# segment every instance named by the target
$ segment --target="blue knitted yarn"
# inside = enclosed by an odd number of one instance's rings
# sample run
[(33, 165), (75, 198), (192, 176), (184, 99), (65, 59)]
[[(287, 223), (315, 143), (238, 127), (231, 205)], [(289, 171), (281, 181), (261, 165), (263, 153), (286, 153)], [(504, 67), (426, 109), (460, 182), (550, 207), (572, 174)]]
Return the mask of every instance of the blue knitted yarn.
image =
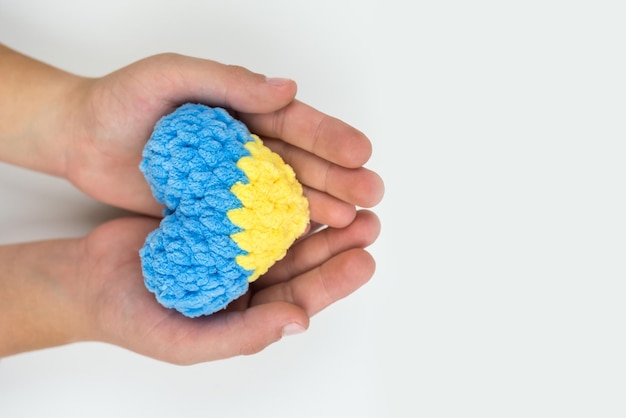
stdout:
[(247, 292), (250, 273), (235, 262), (235, 257), (244, 253), (229, 235), (240, 231), (226, 216), (229, 210), (240, 207), (241, 203), (229, 190), (237, 182), (248, 183), (247, 176), (235, 165), (240, 158), (250, 154), (243, 145), (252, 139), (245, 125), (231, 117), (224, 109), (195, 104), (186, 104), (160, 120), (145, 147), (140, 167), (156, 199), (166, 206), (164, 217), (158, 229), (149, 234), (140, 253), (145, 284), (163, 306), (173, 308), (190, 317), (210, 314), (224, 308), (228, 303)]

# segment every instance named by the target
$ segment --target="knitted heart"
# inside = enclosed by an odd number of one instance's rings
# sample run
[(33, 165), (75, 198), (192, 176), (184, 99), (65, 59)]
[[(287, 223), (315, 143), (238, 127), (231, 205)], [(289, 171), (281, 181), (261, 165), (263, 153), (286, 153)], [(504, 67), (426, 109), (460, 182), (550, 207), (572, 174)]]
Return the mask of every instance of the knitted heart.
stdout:
[(140, 254), (145, 285), (163, 306), (175, 309), (189, 317), (207, 315), (222, 309), (247, 291), (249, 283), (255, 280), (285, 255), (287, 250), (305, 230), (309, 220), (308, 203), (291, 167), (262, 143), (259, 137), (250, 133), (245, 125), (232, 117), (226, 110), (197, 104), (185, 104), (159, 121), (144, 149), (140, 167), (156, 199), (165, 206), (164, 215), (159, 227), (148, 235)]

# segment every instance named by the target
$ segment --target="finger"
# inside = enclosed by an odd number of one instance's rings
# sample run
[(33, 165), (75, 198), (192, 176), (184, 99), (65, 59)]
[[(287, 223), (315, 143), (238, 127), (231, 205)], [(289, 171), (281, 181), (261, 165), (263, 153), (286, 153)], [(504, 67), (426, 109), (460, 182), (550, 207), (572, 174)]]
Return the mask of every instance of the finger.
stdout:
[(356, 168), (362, 166), (369, 160), (372, 150), (371, 142), (363, 133), (338, 119), (328, 116), (301, 102), (294, 100), (286, 106), (271, 114), (255, 114), (241, 115), (242, 120), (249, 126), (252, 131), (260, 135), (275, 138), (279, 138), (297, 147), (315, 154), (324, 159), (345, 167)]
[(354, 221), (346, 228), (342, 229), (326, 228), (298, 242), (288, 251), (287, 255), (270, 269), (267, 274), (253, 284), (255, 290), (266, 288), (280, 282), (286, 281), (318, 266), (334, 256), (353, 248), (365, 248), (373, 243), (380, 233), (380, 222), (377, 216), (369, 211), (363, 210), (358, 212)]
[(316, 224), (322, 225), (326, 225), (337, 228), (342, 228), (347, 226), (354, 220), (356, 213), (356, 208), (352, 205), (317, 190), (304, 186), (304, 193), (309, 202), (309, 208), (311, 221)]
[(372, 276), (375, 270), (375, 262), (372, 256), (363, 249), (357, 248), (340, 253), (319, 266), (291, 280), (274, 285), (256, 293), (250, 302), (254, 305), (282, 301), (300, 306), (311, 317), (331, 304), (349, 295), (367, 282)]
[(362, 167), (356, 168), (346, 168), (332, 163), (299, 148), (290, 145), (282, 141), (268, 138), (263, 141), (268, 147), (278, 154), (294, 169), (300, 182), (309, 187), (329, 194), (348, 203), (364, 207), (372, 207), (381, 201), (384, 191), (384, 186), (381, 178), (374, 172)]
[(309, 318), (303, 310), (295, 305), (282, 302), (261, 304), (239, 312), (222, 312), (205, 317), (190, 319), (179, 315), (171, 321), (164, 321), (153, 333), (161, 335), (168, 335), (169, 346), (161, 344), (155, 347), (155, 352), (149, 354), (156, 358), (173, 363), (185, 365), (217, 360), (242, 355), (249, 355), (257, 353), (276, 341), (280, 340), (287, 330), (293, 329), (294, 325), (302, 330), (308, 329), (309, 323)]
[(161, 96), (164, 102), (175, 105), (190, 101), (200, 102), (208, 105), (225, 107), (239, 112), (260, 113), (273, 112), (285, 106), (294, 99), (297, 87), (293, 80), (269, 78), (239, 66), (227, 65), (215, 61), (168, 53), (151, 57), (139, 62), (135, 69), (142, 72), (142, 81)]

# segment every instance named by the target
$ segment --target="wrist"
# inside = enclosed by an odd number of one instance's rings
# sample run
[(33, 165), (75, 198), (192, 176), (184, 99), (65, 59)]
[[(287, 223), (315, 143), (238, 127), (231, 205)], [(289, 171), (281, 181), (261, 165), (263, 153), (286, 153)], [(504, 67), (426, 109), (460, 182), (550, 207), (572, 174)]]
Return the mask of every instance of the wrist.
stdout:
[(16, 165), (58, 176), (64, 176), (66, 151), (70, 138), (72, 108), (86, 79), (53, 67), (18, 53), (0, 45), (0, 77), (3, 81), (0, 85), (0, 160)]
[(71, 343), (82, 339), (86, 329), (84, 309), (81, 305), (82, 286), (78, 275), (80, 260), (80, 240), (74, 239), (59, 240), (0, 246), (0, 263), (3, 267), (0, 277), (0, 357), (24, 352)]

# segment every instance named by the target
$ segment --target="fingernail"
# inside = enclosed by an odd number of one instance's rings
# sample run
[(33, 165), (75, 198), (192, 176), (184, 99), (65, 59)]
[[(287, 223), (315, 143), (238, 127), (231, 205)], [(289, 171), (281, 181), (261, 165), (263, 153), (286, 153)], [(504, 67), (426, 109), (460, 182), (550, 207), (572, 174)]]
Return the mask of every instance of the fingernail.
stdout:
[(290, 323), (283, 327), (282, 332), (282, 336), (289, 336), (303, 333), (306, 329), (300, 325), (296, 323)]
[(291, 80), (287, 78), (280, 78), (268, 77), (267, 79), (266, 77), (266, 82), (269, 84), (278, 86), (286, 84), (290, 82), (291, 82)]

